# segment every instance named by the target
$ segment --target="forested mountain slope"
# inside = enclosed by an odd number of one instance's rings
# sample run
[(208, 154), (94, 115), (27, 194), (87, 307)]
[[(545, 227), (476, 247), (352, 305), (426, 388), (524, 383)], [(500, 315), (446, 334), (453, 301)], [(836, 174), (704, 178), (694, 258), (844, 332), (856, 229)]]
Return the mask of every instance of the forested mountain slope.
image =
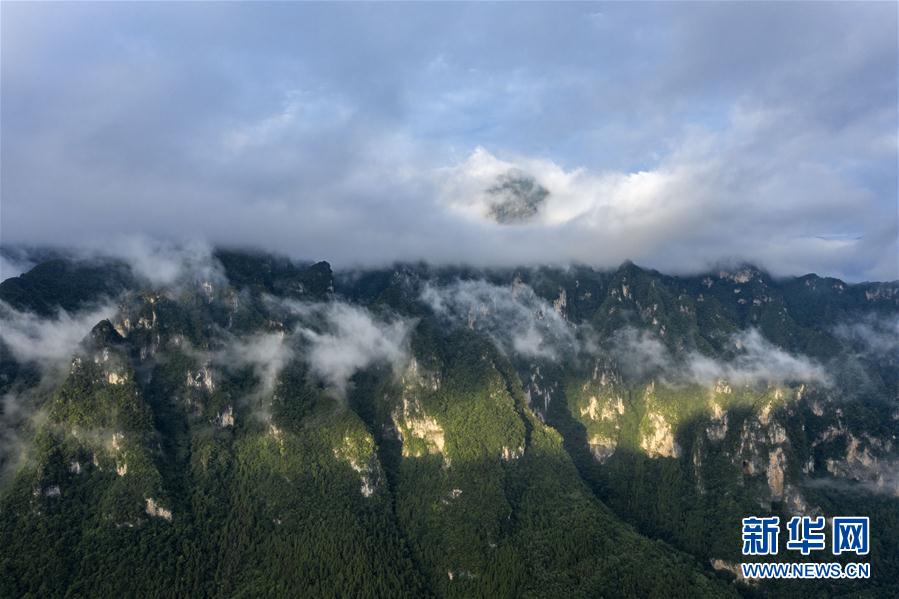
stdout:
[[(662, 597), (895, 595), (899, 590), (899, 377), (899, 283), (849, 284), (812, 275), (779, 281), (750, 266), (693, 277), (668, 276), (627, 263), (613, 272), (580, 267), (483, 270), (415, 265), (333, 274), (328, 263), (304, 264), (256, 252), (218, 250), (161, 281), (116, 260), (52, 260), (1, 284), (0, 421), (0, 596), (70, 596), (658, 596)], [(734, 582), (730, 569), (740, 561), (740, 518), (768, 514), (869, 515), (872, 521), (871, 580), (766, 584)]]

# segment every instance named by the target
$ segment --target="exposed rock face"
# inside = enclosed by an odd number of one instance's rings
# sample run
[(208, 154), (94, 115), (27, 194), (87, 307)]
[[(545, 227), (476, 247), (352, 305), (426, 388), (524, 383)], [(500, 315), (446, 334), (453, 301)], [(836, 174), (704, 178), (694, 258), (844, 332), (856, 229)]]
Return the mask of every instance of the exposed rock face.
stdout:
[(560, 288), (559, 297), (553, 301), (553, 307), (556, 313), (564, 316), (567, 305), (567, 293), (564, 288)]
[(641, 447), (650, 457), (679, 457), (681, 453), (680, 448), (674, 438), (672, 427), (662, 414), (658, 412), (650, 412), (647, 417), (646, 421), (647, 425), (647, 430), (643, 435), (640, 442)]
[(770, 403), (768, 403), (763, 406), (758, 415), (758, 420), (763, 426), (767, 426), (769, 424), (772, 407)]
[(557, 388), (557, 382), (553, 381), (545, 382), (539, 365), (532, 369), (531, 376), (525, 382), (525, 392), (528, 405), (537, 415), (541, 420), (545, 422), (550, 403)]
[[(443, 453), (445, 444), (444, 430), (434, 418), (427, 415), (417, 401), (408, 401), (404, 398), (401, 414), (394, 414), (394, 422), (401, 440), (406, 440), (410, 438), (423, 440), (427, 448), (427, 453)], [(410, 449), (405, 442), (402, 450), (404, 456), (421, 457), (422, 451)]]
[(794, 515), (813, 515), (820, 514), (820, 508), (816, 507), (810, 507), (798, 489), (792, 485), (786, 484), (784, 488), (783, 499), (786, 508), (788, 512)]
[(826, 463), (826, 468), (828, 472), (835, 475), (852, 476), (853, 471), (864, 471), (876, 466), (877, 459), (871, 455), (869, 446), (866, 444), (864, 448), (860, 449), (861, 441), (850, 433), (846, 433), (847, 444), (846, 457), (842, 460), (828, 459)]
[(416, 359), (412, 357), (401, 379), (402, 384), (404, 389), (404, 393), (413, 393), (417, 390), (437, 391), (440, 387), (440, 375), (432, 373), (421, 367)]
[(783, 498), (786, 458), (782, 448), (778, 447), (769, 452), (769, 457), (768, 466), (766, 472), (767, 480), (772, 499), (778, 500)]
[(477, 575), (468, 570), (464, 570), (454, 571), (451, 570), (447, 572), (449, 581), (451, 581), (457, 578), (462, 579), (470, 579), (477, 578)]
[(625, 410), (623, 401), (620, 396), (599, 399), (595, 396), (590, 396), (588, 405), (580, 410), (581, 416), (589, 417), (592, 421), (615, 421), (619, 416), (623, 415)]
[(588, 441), (590, 451), (595, 459), (601, 463), (604, 462), (613, 455), (617, 448), (617, 439), (607, 437), (597, 434), (590, 437)]
[[(402, 454), (408, 457), (420, 457), (428, 453), (443, 453), (445, 445), (444, 431), (435, 418), (427, 414), (418, 398), (418, 393), (439, 389), (439, 377), (421, 372), (417, 363), (413, 358), (402, 378), (402, 407), (391, 415), (399, 439), (403, 441)], [(423, 449), (415, 440), (423, 441)]]
[(186, 383), (189, 388), (202, 389), (210, 393), (211, 393), (215, 390), (215, 386), (211, 370), (208, 366), (203, 366), (196, 371), (195, 373), (190, 370), (187, 371)]
[(592, 375), (589, 380), (583, 383), (580, 390), (585, 395), (590, 393), (585, 405), (581, 404), (578, 410), (581, 419), (588, 420), (588, 444), (590, 452), (597, 461), (604, 462), (615, 453), (618, 445), (622, 418), (625, 414), (626, 409), (621, 390), (618, 386), (621, 382), (621, 378), (615, 366), (607, 360), (599, 359), (594, 363)]
[(694, 478), (696, 491), (701, 495), (705, 494), (706, 490), (703, 478), (703, 462), (704, 448), (701, 438), (695, 444), (692, 451), (692, 458)]
[(713, 401), (712, 406), (711, 422), (707, 429), (706, 434), (710, 440), (719, 441), (723, 440), (726, 436), (728, 431), (728, 413), (717, 403)]
[[(109, 347), (104, 347), (93, 354), (93, 363), (101, 367), (102, 376), (109, 385), (123, 385), (129, 378), (128, 374), (123, 366), (123, 359), (116, 350), (111, 351)], [(73, 361), (71, 372), (74, 372), (83, 365), (81, 359), (76, 357)], [(102, 335), (96, 328), (93, 332), (96, 338)], [(111, 326), (107, 322), (107, 327), (110, 327), (109, 335), (116, 336), (115, 332), (111, 330)]]
[(725, 571), (734, 575), (737, 580), (743, 580), (742, 572), (739, 564), (725, 560), (713, 558), (710, 561), (712, 568), (717, 571)]
[(153, 517), (157, 517), (165, 520), (171, 522), (172, 518), (172, 514), (170, 510), (165, 508), (158, 504), (156, 500), (152, 498), (146, 498), (146, 505), (145, 510), (147, 514)]
[(621, 379), (620, 375), (614, 367), (606, 361), (602, 360), (597, 360), (594, 364), (591, 380), (598, 382), (600, 386), (604, 388), (612, 385), (616, 385), (620, 383)]
[(336, 458), (347, 463), (360, 477), (360, 492), (365, 497), (371, 497), (377, 489), (380, 479), (380, 470), (374, 446), (374, 440), (370, 437), (358, 438), (346, 436), (342, 445), (333, 449)]
[(504, 461), (510, 461), (518, 459), (524, 455), (525, 449), (523, 445), (516, 448), (511, 448), (503, 446), (500, 458)]
[[(773, 495), (779, 498), (783, 490), (783, 468), (786, 463), (786, 457), (781, 446), (787, 445), (788, 441), (785, 428), (779, 423), (771, 419), (771, 405), (765, 405), (755, 418), (749, 418), (744, 422), (740, 435), (740, 445), (736, 457), (742, 460), (743, 473), (747, 475), (753, 475), (764, 471), (769, 479), (769, 486)], [(780, 490), (775, 492), (775, 487)], [(779, 479), (780, 484), (776, 484)]]
[(121, 320), (117, 320), (113, 325), (117, 333), (125, 339), (133, 328), (132, 321), (128, 318), (122, 318)]
[(227, 406), (215, 419), (217, 425), (223, 428), (229, 427), (233, 427), (235, 423), (235, 416), (234, 411), (232, 406)]
[(107, 380), (109, 384), (114, 385), (121, 385), (127, 380), (127, 376), (120, 374), (116, 372), (108, 372), (107, 375)]
[(869, 435), (862, 435), (862, 438), (857, 437), (840, 426), (826, 429), (818, 442), (829, 441), (843, 436), (847, 442), (845, 456), (841, 458), (828, 458), (825, 462), (825, 467), (828, 473), (834, 476), (865, 484), (871, 489), (899, 497), (899, 459), (890, 457), (889, 452), (894, 448), (890, 440), (884, 441)]

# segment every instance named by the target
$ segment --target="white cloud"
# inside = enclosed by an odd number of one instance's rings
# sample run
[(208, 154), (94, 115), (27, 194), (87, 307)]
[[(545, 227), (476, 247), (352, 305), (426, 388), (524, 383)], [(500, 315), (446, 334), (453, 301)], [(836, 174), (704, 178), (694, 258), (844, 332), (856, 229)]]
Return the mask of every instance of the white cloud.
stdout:
[[(602, 36), (582, 6), (521, 5), (510, 11), (486, 4), (460, 12), (446, 6), (401, 4), (373, 13), (363, 9), (286, 3), (265, 12), (225, 4), (196, 7), (182, 3), (124, 13), (99, 5), (44, 6), (32, 3), (6, 8), (3, 24), (4, 88), (3, 243), (88, 245), (128, 234), (263, 247), (305, 259), (328, 259), (339, 267), (416, 260), (498, 266), (580, 262), (601, 267), (616, 266), (626, 259), (667, 271), (695, 271), (724, 260), (751, 261), (778, 274), (825, 273), (853, 280), (898, 278), (896, 175), (897, 86), (895, 40), (895, 7), (887, 3), (807, 5), (618, 5), (603, 10)], [(488, 219), (486, 191), (509, 169), (525, 171), (550, 192), (531, 221), (504, 227)], [(143, 271), (164, 281), (178, 276), (165, 264), (147, 263)], [(135, 85), (120, 86), (124, 73)]]
[[(790, 118), (782, 114), (776, 124), (766, 120), (750, 123), (736, 114), (731, 128), (720, 133), (691, 135), (678, 141), (671, 154), (649, 170), (594, 172), (584, 168), (567, 170), (550, 160), (521, 156), (501, 159), (480, 147), (458, 165), (435, 172), (440, 200), (452, 214), (491, 239), (459, 251), (476, 264), (561, 263), (576, 261), (599, 266), (613, 266), (629, 259), (666, 271), (700, 271), (719, 261), (741, 260), (756, 263), (778, 275), (822, 271), (853, 278), (853, 272), (874, 245), (888, 243), (890, 233), (896, 233), (895, 219), (881, 211), (870, 191), (851, 182), (826, 165), (809, 162), (793, 166), (799, 156), (771, 155), (758, 147), (759, 154), (746, 155), (746, 146), (760, 146), (761, 139), (778, 135), (773, 130)], [(538, 214), (522, 225), (505, 226), (493, 222), (489, 215), (491, 198), (487, 191), (504, 172), (526, 172), (550, 192)], [(887, 253), (867, 276), (891, 279), (897, 277), (895, 252)]]
[(844, 322), (834, 327), (834, 333), (839, 337), (844, 340), (857, 345), (863, 350), (880, 358), (899, 357), (899, 315), (873, 315), (851, 322)]
[[(662, 218), (665, 212), (657, 199), (676, 183), (672, 175), (663, 171), (625, 173), (621, 172), (593, 173), (582, 167), (568, 171), (550, 160), (520, 156), (511, 161), (498, 158), (483, 147), (478, 147), (460, 164), (439, 171), (438, 176), (442, 184), (442, 200), (453, 210), (474, 221), (488, 218), (490, 199), (487, 191), (503, 174), (520, 171), (531, 175), (550, 192), (544, 209), (531, 222), (543, 227), (558, 227), (574, 222), (588, 228), (602, 229), (606, 232), (614, 232), (615, 226), (626, 226), (630, 218)], [(644, 222), (643, 226), (652, 226), (652, 222)]]
[(287, 336), (283, 332), (275, 333), (259, 333), (241, 338), (229, 336), (224, 349), (214, 356), (215, 362), (223, 362), (227, 365), (250, 365), (260, 380), (260, 393), (265, 396), (274, 390), (277, 377), (290, 360), (294, 357), (295, 353)]
[(673, 384), (693, 383), (705, 386), (714, 385), (716, 381), (723, 380), (738, 386), (756, 386), (762, 384), (780, 384), (793, 381), (810, 382), (829, 385), (832, 380), (826, 368), (809, 357), (790, 353), (772, 344), (757, 329), (748, 329), (735, 334), (729, 340), (729, 351), (734, 353), (729, 359), (716, 358), (694, 351), (679, 355), (673, 353), (653, 334), (627, 327), (617, 332), (609, 344), (612, 352), (628, 375), (639, 377), (649, 375), (656, 376)]
[(25, 423), (41, 413), (37, 411), (39, 401), (52, 392), (65, 375), (69, 361), (80, 345), (97, 323), (112, 316), (117, 308), (112, 303), (72, 313), (60, 309), (53, 317), (41, 317), (29, 312), (20, 312), (0, 301), (0, 340), (9, 350), (16, 361), (37, 366), (40, 378), (34, 386), (26, 389), (14, 389), (0, 396), (0, 484), (6, 475), (15, 472), (24, 456)]
[(658, 337), (645, 331), (641, 331), (632, 327), (626, 327), (616, 331), (608, 342), (608, 345), (618, 361), (625, 374), (639, 378), (649, 374), (656, 374), (671, 368), (673, 359), (667, 348)]
[(171, 286), (182, 283), (201, 281), (224, 281), (220, 266), (212, 256), (212, 247), (203, 241), (190, 240), (179, 243), (137, 235), (117, 235), (107, 240), (101, 245), (93, 243), (86, 247), (89, 252), (99, 255), (116, 257), (127, 262), (135, 274), (158, 286)]
[(4, 253), (0, 253), (0, 281), (23, 274), (32, 268), (35, 264), (30, 261), (17, 255), (8, 255)]
[(688, 360), (687, 375), (692, 380), (701, 384), (709, 384), (719, 379), (724, 379), (734, 384), (752, 386), (761, 383), (781, 383), (789, 381), (815, 382), (828, 385), (831, 379), (825, 367), (805, 356), (792, 354), (772, 344), (755, 329), (749, 329), (733, 336), (732, 341), (737, 353), (731, 361), (717, 361), (696, 353), (691, 354)]
[(25, 362), (34, 362), (44, 365), (58, 364), (69, 360), (81, 342), (98, 322), (111, 317), (116, 311), (115, 305), (109, 304), (73, 313), (61, 309), (52, 317), (44, 318), (29, 312), (20, 312), (0, 301), (0, 338), (10, 349), (17, 360)]
[(576, 352), (578, 347), (573, 327), (547, 302), (535, 294), (532, 288), (521, 282), (510, 286), (497, 286), (482, 280), (467, 280), (440, 287), (429, 284), (423, 289), (421, 297), (438, 315), (448, 317), (458, 325), (465, 325), (490, 335), (500, 349), (508, 353), (516, 353), (528, 358), (543, 358), (556, 360)]
[(312, 372), (330, 385), (332, 389), (340, 395), (344, 395), (351, 376), (361, 369), (377, 364), (388, 365), (398, 370), (408, 358), (408, 346), (411, 323), (402, 319), (379, 319), (363, 308), (343, 303), (311, 304), (301, 304), (293, 302), (288, 304), (295, 312), (311, 322), (308, 326), (300, 325), (295, 332), (304, 342), (304, 358), (308, 363)]

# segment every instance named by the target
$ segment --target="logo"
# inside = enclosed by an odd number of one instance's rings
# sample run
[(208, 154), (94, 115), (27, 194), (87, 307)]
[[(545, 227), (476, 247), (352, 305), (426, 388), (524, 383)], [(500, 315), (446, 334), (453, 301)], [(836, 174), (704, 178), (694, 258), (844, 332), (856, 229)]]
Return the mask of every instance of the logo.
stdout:
[(832, 554), (837, 555), (844, 553), (853, 553), (857, 555), (867, 555), (869, 551), (869, 517), (834, 517), (832, 523)]
[[(870, 564), (858, 562), (814, 562), (805, 561), (797, 563), (780, 562), (776, 563), (753, 562), (740, 564), (744, 578), (755, 579), (773, 578), (778, 579), (854, 579), (870, 577)], [(856, 517), (838, 516), (831, 519), (831, 546), (833, 555), (852, 554), (859, 556), (868, 555), (870, 550), (870, 523), (868, 517)], [(780, 531), (780, 518), (776, 516), (760, 517), (751, 516), (742, 519), (742, 552), (744, 556), (778, 555), (778, 539)], [(786, 524), (787, 533), (786, 550), (798, 552), (808, 557), (812, 552), (825, 550), (827, 546), (825, 517), (794, 516)]]
[(749, 517), (742, 520), (743, 526), (742, 530), (743, 542), (742, 555), (777, 555), (780, 517), (773, 517)]
[(799, 551), (804, 555), (809, 555), (812, 550), (824, 550), (826, 546), (825, 533), (825, 519), (822, 515), (814, 519), (808, 516), (800, 517), (792, 517), (787, 525), (788, 535), (788, 540), (785, 547), (789, 550)]

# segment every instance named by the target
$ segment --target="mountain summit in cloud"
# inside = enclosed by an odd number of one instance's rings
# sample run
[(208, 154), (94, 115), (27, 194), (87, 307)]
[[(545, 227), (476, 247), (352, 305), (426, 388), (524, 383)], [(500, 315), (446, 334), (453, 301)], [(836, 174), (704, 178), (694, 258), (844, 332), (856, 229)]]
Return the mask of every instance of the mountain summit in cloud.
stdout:
[(548, 190), (541, 185), (531, 176), (526, 173), (518, 171), (512, 171), (499, 177), (497, 183), (486, 190), (494, 201), (490, 204), (489, 213), (499, 224), (512, 224), (526, 222), (536, 215), (549, 194)]

